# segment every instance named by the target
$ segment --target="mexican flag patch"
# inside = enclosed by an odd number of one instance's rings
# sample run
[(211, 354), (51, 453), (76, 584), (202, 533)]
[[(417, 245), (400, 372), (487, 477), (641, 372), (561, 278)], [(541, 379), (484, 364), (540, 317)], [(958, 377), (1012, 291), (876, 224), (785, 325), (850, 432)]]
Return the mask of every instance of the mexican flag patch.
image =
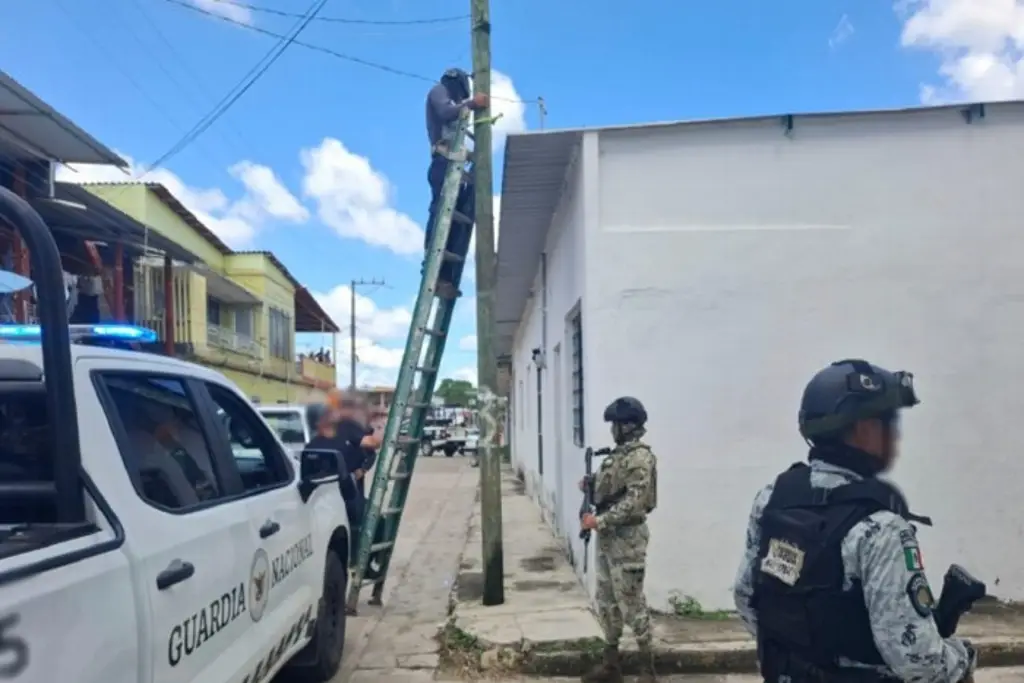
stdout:
[(923, 562), (919, 548), (916, 546), (904, 547), (904, 557), (907, 570), (913, 572), (918, 572), (924, 570)]

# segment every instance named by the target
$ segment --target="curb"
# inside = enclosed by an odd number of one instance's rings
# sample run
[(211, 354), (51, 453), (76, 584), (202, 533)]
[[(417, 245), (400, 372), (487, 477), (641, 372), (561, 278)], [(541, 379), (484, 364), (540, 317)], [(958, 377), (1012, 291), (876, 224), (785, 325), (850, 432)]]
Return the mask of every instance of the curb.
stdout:
[[(755, 644), (748, 642), (717, 642), (710, 646), (694, 644), (671, 649), (662, 649), (655, 652), (656, 666), (659, 674), (756, 674), (758, 670)], [(518, 669), (521, 673), (539, 676), (579, 676), (600, 662), (600, 653), (594, 650), (560, 649), (558, 643), (545, 644), (544, 651), (527, 650), (522, 653)], [(1024, 639), (1012, 638), (995, 638), (991, 639), (976, 639), (971, 641), (977, 650), (980, 664), (986, 668), (1017, 666), (1024, 665)], [(639, 658), (635, 649), (622, 652), (623, 671), (626, 675), (639, 673)]]

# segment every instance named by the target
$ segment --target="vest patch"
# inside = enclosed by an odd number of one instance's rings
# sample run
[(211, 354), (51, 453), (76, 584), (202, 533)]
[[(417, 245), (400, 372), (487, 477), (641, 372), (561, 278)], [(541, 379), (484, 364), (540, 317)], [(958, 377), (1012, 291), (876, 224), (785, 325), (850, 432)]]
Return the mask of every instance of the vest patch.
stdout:
[(780, 539), (774, 538), (769, 541), (768, 550), (761, 562), (760, 571), (776, 579), (789, 586), (794, 586), (799, 579), (802, 571), (805, 555), (804, 551), (795, 545)]
[(934, 598), (924, 573), (915, 573), (908, 582), (906, 591), (912, 605), (917, 613), (921, 616), (926, 618), (932, 615), (935, 604)]

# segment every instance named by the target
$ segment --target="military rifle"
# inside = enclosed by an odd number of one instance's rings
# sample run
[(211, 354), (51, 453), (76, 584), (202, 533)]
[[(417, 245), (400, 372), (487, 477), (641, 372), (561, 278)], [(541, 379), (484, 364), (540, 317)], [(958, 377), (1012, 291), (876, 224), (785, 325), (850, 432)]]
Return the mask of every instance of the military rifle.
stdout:
[[(612, 452), (612, 448), (602, 448), (595, 450), (589, 447), (585, 450), (585, 475), (583, 481), (583, 499), (579, 513), (580, 521), (587, 514), (594, 514), (596, 509), (594, 502), (593, 456), (605, 456)], [(581, 528), (579, 537), (584, 543), (583, 557), (583, 568), (585, 575), (588, 569), (589, 542), (591, 537), (591, 530)]]

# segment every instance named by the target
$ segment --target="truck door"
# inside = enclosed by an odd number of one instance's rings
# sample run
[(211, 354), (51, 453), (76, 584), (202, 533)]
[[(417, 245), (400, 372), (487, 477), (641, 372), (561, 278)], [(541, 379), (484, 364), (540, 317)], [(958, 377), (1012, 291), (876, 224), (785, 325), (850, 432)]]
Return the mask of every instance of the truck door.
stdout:
[(310, 515), (297, 490), (297, 472), (274, 436), (243, 395), (224, 384), (204, 382), (214, 413), (219, 415), (222, 428), (218, 439), (211, 440), (211, 445), (236, 468), (242, 483), (251, 527), (250, 536), (259, 547), (253, 561), (252, 576), (265, 576), (261, 584), (262, 612), (260, 626), (272, 643), (278, 642), (309, 614), (315, 615), (323, 577), (315, 574), (323, 564), (323, 557), (316, 562), (310, 559), (325, 552), (325, 548), (314, 548)]
[(94, 374), (104, 408), (136, 496), (142, 504), (131, 514), (132, 546), (137, 581), (149, 601), (150, 618), (148, 657), (152, 667), (152, 680), (170, 683), (200, 681), (229, 681), (251, 668), (264, 648), (253, 627), (262, 613), (262, 603), (251, 571), (258, 548), (251, 535), (247, 505), (231, 475), (210, 451), (208, 418), (197, 408), (196, 395), (203, 388), (188, 378), (150, 370), (156, 363), (139, 363), (140, 371), (98, 370)]

